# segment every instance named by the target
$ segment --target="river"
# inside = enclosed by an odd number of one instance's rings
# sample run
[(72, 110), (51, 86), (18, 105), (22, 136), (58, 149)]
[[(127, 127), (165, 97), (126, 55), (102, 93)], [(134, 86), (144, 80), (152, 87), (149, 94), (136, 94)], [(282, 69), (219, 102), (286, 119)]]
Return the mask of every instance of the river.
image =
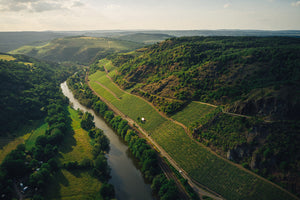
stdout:
[(129, 157), (128, 148), (114, 131), (106, 124), (104, 120), (96, 115), (93, 110), (89, 109), (78, 102), (74, 97), (71, 91), (67, 86), (66, 82), (61, 84), (62, 91), (65, 96), (68, 97), (74, 109), (79, 109), (85, 112), (89, 112), (94, 116), (94, 120), (96, 127), (102, 129), (105, 135), (109, 138), (110, 142), (110, 150), (107, 156), (108, 160), (108, 163), (111, 168), (111, 175), (112, 177), (109, 182), (114, 185), (116, 194), (116, 198), (119, 200), (151, 200), (155, 198), (152, 195), (150, 185), (146, 183), (140, 171), (135, 167), (133, 159)]

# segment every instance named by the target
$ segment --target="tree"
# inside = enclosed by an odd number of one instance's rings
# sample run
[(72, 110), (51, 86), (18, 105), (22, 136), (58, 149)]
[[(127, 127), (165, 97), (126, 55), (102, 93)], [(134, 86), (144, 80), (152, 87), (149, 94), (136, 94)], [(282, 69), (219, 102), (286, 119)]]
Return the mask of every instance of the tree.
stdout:
[(101, 180), (105, 180), (109, 179), (110, 175), (110, 169), (107, 163), (107, 159), (106, 158), (103, 154), (99, 154), (94, 162), (94, 167), (93, 172), (94, 176), (95, 176)]
[(102, 197), (106, 200), (113, 199), (115, 197), (115, 193), (113, 185), (105, 183), (101, 186), (100, 191), (100, 193)]
[(95, 127), (95, 125), (93, 121), (94, 118), (93, 115), (87, 112), (86, 111), (82, 117), (81, 126), (84, 129), (89, 130)]

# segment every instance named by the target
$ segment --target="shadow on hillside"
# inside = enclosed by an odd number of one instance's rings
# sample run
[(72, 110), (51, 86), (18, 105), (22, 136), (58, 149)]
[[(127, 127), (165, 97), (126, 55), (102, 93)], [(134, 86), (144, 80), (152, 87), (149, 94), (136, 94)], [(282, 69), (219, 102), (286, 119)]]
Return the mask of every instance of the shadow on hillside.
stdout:
[(62, 144), (64, 144), (60, 146), (60, 152), (64, 153), (64, 154), (72, 151), (74, 146), (76, 146), (77, 143), (74, 137), (74, 131), (71, 125), (72, 124), (72, 120), (70, 114), (66, 108), (67, 115), (68, 117), (66, 121), (66, 130), (67, 130), (64, 136), (64, 138)]
[(46, 200), (47, 199), (60, 199), (61, 195), (61, 185), (68, 187), (69, 186), (69, 182), (65, 176), (60, 169), (59, 171), (54, 174), (51, 177), (49, 181), (44, 194)]

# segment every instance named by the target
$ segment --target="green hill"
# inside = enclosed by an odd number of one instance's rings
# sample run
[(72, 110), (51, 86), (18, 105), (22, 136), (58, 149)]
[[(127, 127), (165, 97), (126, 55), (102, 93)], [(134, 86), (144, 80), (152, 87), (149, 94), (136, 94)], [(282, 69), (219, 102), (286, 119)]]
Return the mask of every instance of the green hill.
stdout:
[(153, 44), (157, 42), (160, 42), (164, 40), (172, 37), (175, 37), (170, 35), (161, 33), (149, 33), (145, 32), (147, 33), (134, 33), (130, 34), (126, 33), (125, 35), (119, 36), (115, 36), (115, 38), (122, 40), (135, 42), (147, 44)]
[[(116, 83), (125, 89), (150, 101), (159, 109), (188, 127), (194, 138), (225, 157), (238, 163), (299, 195), (299, 169), (300, 151), (299, 125), (300, 99), (299, 91), (300, 83), (300, 38), (269, 37), (184, 37), (169, 39), (163, 42), (125, 54), (109, 57), (116, 69), (110, 73)], [(221, 107), (203, 117), (197, 114), (191, 101), (210, 103)], [(101, 69), (102, 65), (97, 64), (91, 67)]]
[(44, 62), (36, 60), (36, 59), (21, 55), (16, 55), (0, 54), (0, 76), (1, 80), (0, 93), (0, 103), (1, 107), (0, 112), (0, 136), (9, 135), (18, 127), (27, 123), (31, 120), (41, 119), (45, 116), (46, 112), (45, 106), (47, 106), (51, 100), (51, 99), (56, 98), (56, 91), (58, 91), (59, 84), (71, 74), (75, 72), (75, 68), (64, 66), (49, 62)]
[(0, 52), (7, 52), (21, 47), (25, 45), (34, 44), (52, 40), (56, 38), (69, 36), (68, 35), (68, 33), (48, 32), (0, 32)]
[(196, 100), (213, 103), (219, 105), (230, 105), (230, 109), (240, 114), (253, 115), (258, 115), (273, 118), (298, 118), (300, 109), (299, 104), (299, 93), (295, 92), (299, 85), (299, 79), (300, 75), (299, 66), (299, 57), (300, 40), (296, 38), (280, 38), (240, 37), (196, 37), (184, 38), (173, 38), (161, 43), (142, 49), (131, 54), (126, 54), (113, 58), (113, 64), (120, 67), (118, 70), (121, 74), (115, 79), (119, 84), (126, 88), (141, 83), (137, 90), (162, 97), (186, 101)]
[(107, 38), (96, 38), (90, 37), (79, 36), (75, 37), (69, 37), (56, 39), (42, 46), (24, 46), (14, 50), (9, 53), (16, 54), (23, 54), (44, 60), (60, 62), (67, 61), (77, 62), (81, 64), (86, 64), (92, 61), (96, 57), (101, 58), (113, 53), (130, 51), (138, 48), (142, 46), (143, 44), (136, 43), (128, 41), (123, 41), (115, 39)]

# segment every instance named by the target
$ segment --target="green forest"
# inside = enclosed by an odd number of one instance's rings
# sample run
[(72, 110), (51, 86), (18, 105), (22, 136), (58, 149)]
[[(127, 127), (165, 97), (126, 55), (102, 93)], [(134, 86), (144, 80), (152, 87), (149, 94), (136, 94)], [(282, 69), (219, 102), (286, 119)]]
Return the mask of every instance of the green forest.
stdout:
[(1, 127), (0, 136), (9, 135), (18, 128), (19, 125), (28, 123), (32, 120), (40, 119), (46, 116), (48, 111), (47, 106), (57, 99), (61, 99), (63, 95), (59, 93), (59, 84), (79, 68), (74, 65), (69, 65), (62, 66), (56, 63), (40, 61), (36, 59), (21, 55), (14, 55), (11, 61), (0, 59), (0, 74), (2, 83), (0, 87), (1, 92), (0, 105), (1, 103), (0, 116), (0, 123)]
[[(100, 196), (110, 199), (114, 197), (114, 190), (113, 186), (107, 183), (110, 177), (110, 169), (104, 154), (109, 151), (109, 141), (100, 129), (95, 129), (91, 116), (87, 113), (81, 114), (81, 127), (87, 130), (93, 142), (93, 160), (85, 159), (80, 162), (74, 161), (62, 163), (60, 159), (62, 151), (67, 145), (67, 139), (73, 131), (69, 110), (67, 109), (68, 101), (61, 92), (60, 87), (60, 83), (80, 68), (75, 65), (61, 65), (54, 63), (40, 61), (26, 56), (1, 54), (0, 66), (1, 70), (0, 74), (3, 81), (1, 88), (1, 118), (1, 138), (8, 137), (18, 137), (15, 133), (15, 131), (24, 127), (34, 125), (36, 121), (43, 121), (47, 127), (37, 136), (30, 137), (24, 143), (20, 144), (5, 157), (0, 166), (0, 183), (1, 199), (27, 198), (34, 199), (49, 199), (49, 186), (55, 184), (53, 180), (61, 176), (62, 170), (75, 171), (73, 170), (90, 171), (93, 176), (100, 181), (98, 185), (103, 183), (99, 191)], [(31, 131), (32, 135), (36, 132)]]

